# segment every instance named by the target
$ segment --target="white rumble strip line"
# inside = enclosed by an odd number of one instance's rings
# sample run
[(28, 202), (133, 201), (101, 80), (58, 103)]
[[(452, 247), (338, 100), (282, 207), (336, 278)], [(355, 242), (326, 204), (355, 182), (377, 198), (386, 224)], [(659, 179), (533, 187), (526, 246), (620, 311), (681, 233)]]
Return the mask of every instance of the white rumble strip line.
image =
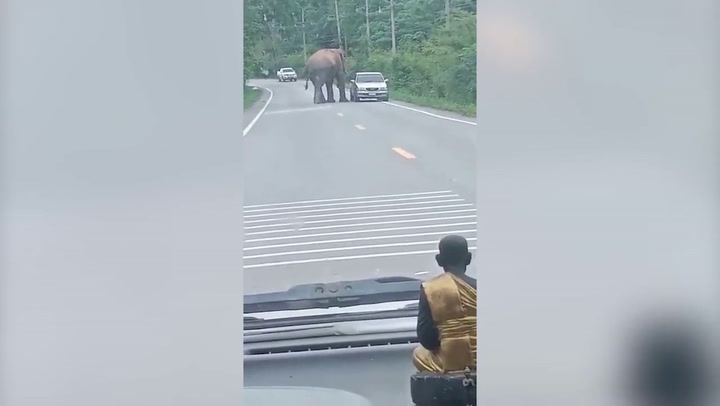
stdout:
[[(356, 221), (387, 218), (411, 217), (436, 215), (445, 214), (451, 214), (476, 211), (476, 209), (463, 209), (461, 210), (456, 210), (432, 212), (410, 213), (363, 217), (358, 217), (334, 219), (306, 221), (299, 221), (302, 225), (311, 224), (317, 224), (350, 221)], [(245, 230), (268, 228), (284, 226), (284, 227), (295, 226), (297, 223), (278, 223), (274, 224), (269, 224), (257, 226), (244, 227)], [(282, 218), (281, 220), (287, 220), (287, 218)]]
[(292, 228), (288, 229), (265, 231), (259, 232), (247, 233), (244, 235), (261, 235), (281, 233), (292, 232), (299, 232), (317, 230), (344, 228), (361, 227), (379, 225), (408, 223), (427, 222), (451, 220), (458, 219), (463, 219), (476, 218), (476, 215), (467, 215), (465, 216), (458, 216), (444, 217), (429, 219), (419, 219), (407, 220), (387, 221), (366, 223), (348, 224), (335, 225), (331, 226), (308, 227), (304, 227), (296, 229)]
[[(317, 204), (296, 206), (277, 208), (264, 208), (260, 209), (244, 210), (244, 213), (250, 214), (264, 212), (283, 210), (289, 210), (322, 207), (343, 206), (356, 204), (360, 204), (357, 202), (336, 202), (338, 203)], [(457, 198), (461, 196), (454, 194), (448, 194), (446, 195), (430, 196), (414, 197), (394, 199), (388, 199), (374, 200), (362, 202), (362, 204), (367, 204), (396, 202), (423, 200), (446, 198)], [(432, 204), (431, 200), (427, 202)]]
[[(428, 204), (428, 202), (410, 202), (408, 203), (396, 203), (373, 205), (363, 206), (359, 206), (336, 208), (305, 210), (277, 213), (256, 214), (244, 217), (247, 218), (253, 218), (282, 215), (294, 214), (313, 213), (333, 211), (344, 210), (350, 210), (362, 208), (374, 208), (391, 207), (415, 205), (424, 204)], [(464, 202), (465, 200), (461, 198), (454, 199), (449, 199), (434, 201), (431, 203), (441, 203)]]
[[(251, 259), (272, 257), (281, 256), (295, 255), (342, 251), (368, 249), (393, 247), (410, 246), (434, 244), (439, 242), (435, 240), (424, 241), (400, 243), (384, 244), (374, 245), (358, 246), (342, 247), (322, 249), (274, 253), (268, 254), (250, 255), (252, 256), (244, 256), (243, 259)], [(467, 241), (474, 241), (478, 239), (476, 237), (467, 238)]]
[(245, 243), (264, 241), (283, 240), (325, 236), (359, 234), (363, 233), (380, 232), (405, 230), (434, 228), (460, 226), (477, 225), (477, 221), (467, 222), (447, 224), (424, 225), (420, 226), (403, 227), (399, 227), (380, 229), (358, 230), (338, 232), (328, 233), (322, 233), (298, 235), (289, 236), (273, 237), (246, 240)]
[[(423, 250), (421, 251), (414, 251), (396, 252), (360, 255), (336, 257), (319, 258), (300, 260), (296, 260), (268, 263), (264, 263), (249, 265), (245, 265), (243, 269), (252, 269), (269, 267), (311, 263), (324, 262), (337, 261), (352, 260), (372, 258), (403, 256), (415, 255), (432, 254), (438, 252), (435, 250)], [(469, 247), (469, 250), (476, 250), (478, 247)]]
[(413, 196), (436, 194), (454, 193), (450, 190), (444, 190), (442, 191), (420, 192), (400, 194), (393, 194), (381, 195), (338, 198), (327, 199), (311, 200), (279, 203), (263, 204), (244, 206), (244, 209), (249, 209), (254, 208), (287, 205), (309, 203), (332, 202), (336, 201), (357, 200), (370, 199), (394, 197)]
[(394, 212), (401, 212), (439, 209), (464, 207), (473, 206), (469, 203), (464, 203), (462, 204), (458, 204), (434, 206), (393, 209), (373, 210), (352, 212), (315, 215), (291, 217), (283, 216), (285, 217), (269, 218), (256, 220), (244, 221), (243, 224), (253, 224), (271, 222), (280, 220), (282, 221), (286, 221), (291, 218), (295, 220), (302, 220), (312, 218), (322, 218), (342, 216), (362, 214), (387, 213)]
[(464, 230), (449, 230), (425, 233), (405, 234), (388, 235), (357, 238), (351, 238), (331, 240), (323, 240), (303, 242), (295, 243), (281, 244), (244, 248), (244, 251), (262, 250), (295, 246), (315, 245), (324, 244), (332, 244), (336, 243), (349, 242), (373, 240), (397, 238), (404, 238), (439, 235), (469, 233), (476, 232), (478, 229), (468, 229)]

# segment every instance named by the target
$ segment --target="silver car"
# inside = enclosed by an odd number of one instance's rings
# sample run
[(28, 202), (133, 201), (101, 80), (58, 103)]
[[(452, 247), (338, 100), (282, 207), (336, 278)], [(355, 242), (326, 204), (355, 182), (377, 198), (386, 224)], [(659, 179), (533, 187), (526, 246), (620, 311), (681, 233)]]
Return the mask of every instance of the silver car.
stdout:
[(351, 101), (360, 101), (363, 99), (371, 99), (385, 101), (389, 101), (388, 80), (379, 72), (358, 72), (353, 79), (350, 80), (351, 84), (350, 89), (350, 97)]
[(293, 68), (283, 68), (278, 71), (278, 73), (277, 71), (278, 81), (282, 82), (289, 81), (297, 81), (297, 75)]

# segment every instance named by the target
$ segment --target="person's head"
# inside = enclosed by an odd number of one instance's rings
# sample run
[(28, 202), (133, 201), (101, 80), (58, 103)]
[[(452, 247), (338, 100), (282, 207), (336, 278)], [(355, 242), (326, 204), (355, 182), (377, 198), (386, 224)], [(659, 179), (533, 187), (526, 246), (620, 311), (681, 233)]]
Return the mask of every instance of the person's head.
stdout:
[(451, 272), (457, 274), (461, 274), (465, 272), (467, 267), (471, 261), (471, 253), (469, 252), (467, 240), (463, 237), (458, 235), (449, 235), (440, 240), (439, 247), (439, 252), (436, 256), (436, 260), (439, 266), (443, 268), (447, 272)]

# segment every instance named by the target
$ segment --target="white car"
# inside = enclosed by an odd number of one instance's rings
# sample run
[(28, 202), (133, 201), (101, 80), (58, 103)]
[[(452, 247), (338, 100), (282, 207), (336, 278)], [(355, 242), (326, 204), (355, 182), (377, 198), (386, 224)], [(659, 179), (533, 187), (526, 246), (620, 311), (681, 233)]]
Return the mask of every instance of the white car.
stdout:
[(350, 97), (351, 101), (359, 101), (363, 99), (372, 99), (384, 101), (388, 101), (389, 99), (388, 85), (387, 84), (388, 80), (379, 72), (359, 72), (355, 74), (354, 79), (350, 80), (351, 84), (350, 91)]
[(277, 73), (278, 81), (282, 82), (289, 81), (297, 81), (297, 73), (295, 72), (293, 68), (281, 68)]

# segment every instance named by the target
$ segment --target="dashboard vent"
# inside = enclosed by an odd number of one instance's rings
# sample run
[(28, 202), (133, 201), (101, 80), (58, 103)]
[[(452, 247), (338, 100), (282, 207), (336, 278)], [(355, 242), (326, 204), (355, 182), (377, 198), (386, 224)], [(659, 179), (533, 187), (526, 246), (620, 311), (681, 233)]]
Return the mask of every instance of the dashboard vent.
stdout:
[(403, 337), (392, 337), (358, 340), (318, 340), (317, 342), (293, 343), (286, 342), (270, 343), (261, 343), (245, 344), (245, 355), (251, 355), (284, 354), (291, 353), (322, 351), (355, 348), (380, 347), (396, 345), (411, 344), (419, 343), (417, 338), (407, 335)]

